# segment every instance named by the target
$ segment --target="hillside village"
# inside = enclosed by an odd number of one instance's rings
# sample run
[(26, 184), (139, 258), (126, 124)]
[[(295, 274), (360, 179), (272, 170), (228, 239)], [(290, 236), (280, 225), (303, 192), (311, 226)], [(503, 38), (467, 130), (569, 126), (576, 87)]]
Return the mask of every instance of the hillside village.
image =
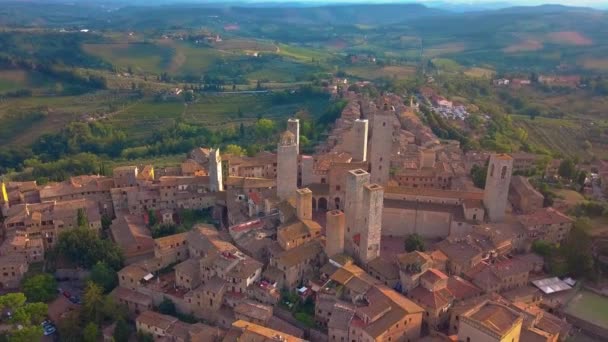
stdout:
[[(579, 291), (602, 291), (582, 287), (578, 279), (552, 277), (546, 270), (545, 259), (532, 250), (538, 240), (556, 246), (567, 240), (576, 220), (556, 208), (545, 205), (544, 197), (522, 174), (537, 167), (539, 156), (528, 153), (503, 154), (463, 151), (458, 141), (441, 140), (421, 121), (416, 104), (405, 105), (402, 97), (388, 93), (373, 99), (363, 94), (340, 90), (348, 102), (326, 139), (311, 156), (300, 154), (300, 120), (288, 119), (286, 131), (280, 135), (276, 152), (261, 152), (253, 157), (226, 154), (216, 147), (193, 149), (179, 167), (157, 169), (152, 165), (117, 167), (111, 177), (91, 175), (73, 177), (68, 181), (40, 186), (33, 182), (2, 182), (0, 200), (4, 238), (0, 246), (1, 288), (17, 288), (31, 264), (43, 260), (62, 232), (79, 227), (79, 216), (86, 215), (89, 229), (101, 233), (104, 219), (112, 218), (109, 235), (122, 251), (126, 266), (118, 272), (118, 285), (110, 295), (126, 307), (138, 331), (150, 334), (160, 341), (559, 341), (580, 329), (599, 339), (608, 336), (607, 326), (564, 310)], [(205, 211), (211, 217), (210, 223), (198, 223), (185, 232), (154, 238), (149, 227), (151, 221), (172, 225), (182, 222), (184, 211)], [(166, 300), (173, 302), (179, 314), (195, 317), (198, 323), (189, 323), (156, 310)], [(488, 166), (484, 190), (475, 186), (470, 176), (472, 168)], [(559, 163), (551, 162), (544, 172), (550, 177), (556, 176)], [(608, 185), (608, 166), (600, 165), (601, 184)], [(425, 246), (407, 250), (406, 244), (416, 236)], [(438, 107), (448, 100), (436, 98)]]

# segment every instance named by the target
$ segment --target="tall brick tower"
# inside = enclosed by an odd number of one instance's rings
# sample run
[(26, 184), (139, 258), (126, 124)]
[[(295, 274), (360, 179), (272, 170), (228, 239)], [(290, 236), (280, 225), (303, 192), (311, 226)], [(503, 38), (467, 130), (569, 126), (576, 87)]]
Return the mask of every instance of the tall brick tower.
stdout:
[(371, 147), (370, 149), (369, 160), (371, 164), (371, 182), (377, 183), (381, 185), (385, 185), (389, 182), (390, 160), (392, 148), (393, 128), (393, 117), (392, 112), (384, 108), (384, 110), (379, 111), (373, 116), (372, 121)]
[(209, 161), (209, 180), (210, 190), (214, 192), (223, 191), (222, 161), (219, 148), (210, 150)]
[(298, 148), (294, 134), (289, 131), (285, 131), (281, 136), (277, 151), (277, 195), (281, 200), (286, 200), (292, 196), (294, 196), (297, 189), (298, 167)]
[(300, 124), (299, 119), (295, 118), (289, 118), (288, 121), (287, 126), (287, 130), (294, 134), (297, 147), (299, 152), (300, 129)]
[(489, 221), (494, 222), (502, 221), (505, 215), (507, 205), (509, 188), (512, 172), (513, 164), (513, 160), (511, 156), (507, 154), (492, 154), (489, 162), (484, 193), (484, 197), (483, 201), (488, 214)]
[(352, 157), (354, 161), (366, 161), (367, 159), (368, 130), (368, 119), (358, 119), (354, 121), (352, 133), (352, 145), (351, 151)]
[(384, 191), (381, 185), (375, 184), (366, 184), (363, 188), (362, 216), (363, 220), (360, 230), (359, 261), (365, 265), (370, 261), (380, 256), (381, 229), (383, 205), (383, 197)]
[(333, 210), (326, 213), (326, 238), (325, 251), (327, 256), (331, 257), (344, 252), (344, 247), (346, 218), (344, 212), (337, 210)]
[(311, 190), (306, 188), (296, 190), (296, 214), (299, 219), (304, 220), (312, 220), (312, 200), (313, 194)]
[(346, 218), (346, 227), (344, 247), (346, 252), (354, 256), (357, 249), (355, 245), (355, 236), (360, 233), (359, 229), (363, 224), (364, 217), (363, 202), (363, 188), (365, 184), (369, 183), (370, 178), (370, 174), (364, 170), (360, 169), (348, 171), (346, 182), (344, 211)]

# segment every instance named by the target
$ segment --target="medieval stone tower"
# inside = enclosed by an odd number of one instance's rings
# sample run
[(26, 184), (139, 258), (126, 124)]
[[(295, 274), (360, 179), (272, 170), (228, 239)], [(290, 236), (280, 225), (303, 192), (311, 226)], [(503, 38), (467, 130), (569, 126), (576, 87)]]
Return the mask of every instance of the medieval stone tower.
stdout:
[(363, 220), (362, 225), (360, 228), (359, 260), (363, 265), (380, 256), (381, 229), (382, 223), (383, 199), (384, 190), (379, 184), (366, 184), (363, 188), (362, 216)]
[(312, 200), (313, 194), (311, 190), (306, 188), (296, 190), (296, 212), (298, 219), (303, 220), (312, 220)]
[(484, 199), (483, 201), (487, 211), (489, 220), (492, 222), (498, 222), (503, 220), (507, 206), (509, 188), (513, 165), (513, 158), (507, 154), (492, 154), (489, 162), (484, 193)]
[(393, 116), (391, 111), (383, 110), (378, 112), (373, 116), (372, 123), (371, 146), (369, 158), (371, 165), (371, 181), (385, 186), (389, 181), (390, 159), (392, 147), (393, 129)]
[(300, 124), (299, 119), (295, 118), (289, 118), (288, 121), (287, 126), (287, 130), (293, 134), (294, 134), (297, 147), (299, 152), (300, 129)]
[(344, 252), (344, 246), (345, 230), (346, 220), (344, 212), (337, 210), (333, 210), (326, 213), (326, 238), (325, 251), (327, 256), (331, 257)]
[(291, 131), (285, 131), (281, 136), (277, 151), (277, 195), (281, 200), (286, 200), (295, 195), (297, 189), (298, 167), (298, 148), (295, 136)]
[(209, 163), (209, 180), (210, 190), (214, 192), (223, 191), (222, 163), (220, 152), (219, 148), (210, 150)]
[(365, 184), (369, 183), (370, 177), (369, 173), (361, 169), (356, 169), (348, 172), (345, 183), (346, 185), (344, 210), (346, 218), (346, 231), (344, 235), (344, 245), (345, 251), (351, 255), (355, 255), (357, 249), (355, 245), (355, 237), (359, 232), (359, 228), (362, 226), (364, 213), (363, 206), (363, 188)]
[(352, 147), (351, 151), (352, 157), (354, 161), (366, 161), (367, 159), (368, 130), (368, 119), (358, 119), (354, 121), (352, 133)]

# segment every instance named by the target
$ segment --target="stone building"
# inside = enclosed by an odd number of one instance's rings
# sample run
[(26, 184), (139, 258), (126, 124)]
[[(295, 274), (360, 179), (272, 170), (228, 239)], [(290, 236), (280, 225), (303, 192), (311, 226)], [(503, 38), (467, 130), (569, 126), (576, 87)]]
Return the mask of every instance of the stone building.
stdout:
[(460, 315), (458, 330), (458, 341), (478, 341), (515, 342), (519, 341), (522, 328), (523, 317), (515, 311), (502, 304), (490, 301), (485, 301)]
[(105, 215), (110, 218), (114, 218), (114, 213), (111, 193), (111, 189), (115, 187), (113, 178), (86, 175), (82, 176), (72, 177), (67, 181), (59, 183), (47, 185), (40, 189), (40, 202), (67, 201), (77, 199), (85, 199), (93, 201), (98, 205), (98, 209), (101, 215)]
[(86, 217), (88, 222), (88, 228), (97, 231), (101, 230), (101, 216), (99, 212), (97, 203), (91, 200), (83, 199), (58, 201), (30, 204), (20, 204), (12, 206), (7, 210), (3, 224), (5, 234), (25, 234), (31, 238), (42, 238), (44, 243), (45, 249), (54, 246), (60, 233), (67, 230), (77, 228), (79, 211), (83, 213)]
[(28, 263), (24, 255), (20, 254), (9, 254), (0, 256), (0, 287), (4, 289), (15, 289), (19, 287), (22, 279), (29, 268)]
[(524, 226), (528, 242), (528, 248), (524, 248), (528, 250), (532, 242), (538, 240), (542, 240), (552, 244), (559, 244), (567, 237), (573, 225), (574, 220), (554, 208), (549, 207), (540, 209), (530, 214), (518, 216), (519, 222)]
[(535, 189), (524, 176), (513, 176), (511, 179), (508, 198), (515, 211), (525, 214), (532, 213), (543, 208), (544, 196)]

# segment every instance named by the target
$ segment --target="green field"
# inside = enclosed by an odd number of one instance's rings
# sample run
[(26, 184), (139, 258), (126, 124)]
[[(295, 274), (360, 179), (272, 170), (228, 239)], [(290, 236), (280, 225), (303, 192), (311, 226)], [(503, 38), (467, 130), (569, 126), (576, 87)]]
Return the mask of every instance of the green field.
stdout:
[(100, 91), (100, 92), (77, 96), (54, 96), (8, 99), (0, 102), (0, 143), (5, 144), (25, 146), (33, 142), (41, 135), (47, 133), (56, 133), (73, 120), (77, 120), (84, 114), (108, 113), (113, 105), (118, 108), (125, 102), (124, 95), (116, 94), (110, 91)]
[(143, 101), (127, 108), (111, 118), (110, 122), (116, 126), (127, 131), (132, 138), (146, 138), (155, 130), (172, 124), (179, 118), (185, 122), (206, 126), (211, 129), (222, 128), (230, 126), (235, 126), (241, 123), (249, 124), (261, 117), (276, 119), (285, 118), (300, 110), (306, 110), (314, 115), (319, 115), (325, 108), (328, 100), (313, 99), (308, 101), (286, 104), (272, 104), (271, 95), (227, 94), (225, 95), (205, 95), (199, 96), (196, 102), (186, 105), (181, 102), (174, 102), (158, 103), (151, 100)]
[(571, 315), (589, 322), (593, 323), (606, 329), (608, 329), (608, 298), (582, 289), (576, 296), (569, 301), (565, 308), (565, 312)]
[(573, 120), (557, 119), (538, 117), (532, 121), (529, 117), (513, 115), (513, 122), (516, 127), (524, 128), (528, 133), (528, 140), (529, 142), (556, 152), (568, 157), (578, 156), (582, 158), (589, 156), (590, 151), (586, 151), (582, 148), (582, 144), (585, 140), (585, 131), (578, 120)]
[(169, 47), (162, 46), (157, 44), (145, 43), (132, 44), (124, 43), (104, 43), (100, 44), (83, 44), (83, 51), (98, 57), (118, 68), (125, 69), (131, 67), (133, 71), (145, 73), (161, 73), (170, 65), (174, 51)]
[(23, 69), (13, 69), (9, 70), (0, 70), (0, 94), (8, 92), (13, 92), (18, 90), (27, 89), (31, 90), (32, 92), (54, 90), (58, 85), (65, 86), (65, 84), (39, 72), (22, 70)]
[(414, 75), (416, 71), (415, 67), (409, 66), (385, 66), (383, 67), (375, 65), (358, 65), (356, 66), (351, 66), (344, 68), (345, 72), (351, 75), (369, 80), (373, 80), (383, 78), (394, 78), (403, 79)]
[(332, 57), (331, 54), (323, 51), (309, 48), (283, 44), (278, 45), (279, 50), (279, 54), (284, 56), (289, 57), (301, 62), (309, 63), (313, 61), (313, 59), (317, 61), (322, 61)]

